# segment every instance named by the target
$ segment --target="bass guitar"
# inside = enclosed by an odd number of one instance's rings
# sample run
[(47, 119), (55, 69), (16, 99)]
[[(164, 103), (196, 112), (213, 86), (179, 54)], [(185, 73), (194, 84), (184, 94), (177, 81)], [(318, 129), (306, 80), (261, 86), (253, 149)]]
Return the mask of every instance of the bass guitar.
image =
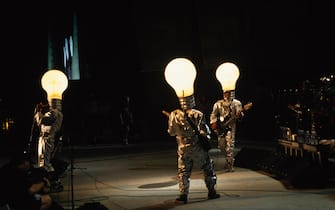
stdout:
[(169, 118), (170, 114), (170, 113), (164, 110), (162, 110), (162, 114), (163, 114), (167, 117)]
[[(210, 138), (208, 136), (200, 134), (200, 132), (197, 127), (189, 117), (185, 114), (186, 119), (190, 125), (193, 129), (195, 133), (198, 137), (200, 146), (206, 151), (210, 150), (211, 149)], [(168, 117), (170, 116), (170, 113), (164, 110), (162, 110), (162, 114), (163, 114)]]
[[(226, 134), (229, 130), (230, 129), (229, 124), (230, 124), (235, 121), (241, 116), (237, 114), (237, 115), (232, 116), (229, 118), (228, 118), (222, 122), (217, 123), (218, 130), (217, 133), (221, 135), (222, 134)], [(249, 110), (252, 108), (253, 104), (252, 102), (248, 102), (248, 103), (244, 105), (241, 111), (242, 112)]]

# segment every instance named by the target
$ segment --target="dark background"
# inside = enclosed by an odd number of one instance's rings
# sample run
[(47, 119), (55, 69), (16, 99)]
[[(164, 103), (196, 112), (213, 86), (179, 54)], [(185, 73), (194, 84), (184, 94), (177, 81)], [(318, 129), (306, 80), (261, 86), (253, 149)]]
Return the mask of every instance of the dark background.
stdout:
[(129, 95), (136, 122), (136, 127), (133, 141), (164, 141), (168, 137), (166, 133), (166, 117), (160, 113), (162, 109), (170, 111), (180, 106), (173, 90), (166, 83), (164, 77), (164, 69), (168, 62), (176, 57), (185, 57), (191, 59), (197, 67), (198, 74), (195, 84), (195, 94), (197, 98), (205, 97), (207, 105), (207, 114), (216, 100), (222, 97), (221, 88), (215, 77), (215, 70), (222, 63), (228, 61), (235, 63), (240, 68), (240, 77), (237, 84), (236, 97), (244, 103), (252, 101), (254, 105), (240, 124), (239, 137), (254, 140), (272, 140), (275, 136), (275, 116), (280, 108), (279, 93), (285, 89), (299, 88), (304, 80), (318, 81), (321, 76), (332, 73), (335, 65), (333, 61), (334, 52), (334, 14), (329, 3), (303, 0), (212, 1), (201, 1), (195, 0), (173, 1), (131, 1), (113, 2), (109, 4), (87, 3), (73, 4), (66, 7), (54, 6), (42, 7), (38, 5), (15, 5), (2, 8), (1, 17), (1, 57), (0, 100), (2, 118), (9, 115), (15, 119), (14, 129), (9, 134), (0, 136), (15, 144), (21, 144), (29, 139), (34, 106), (46, 97), (40, 85), (41, 76), (47, 69), (47, 43), (48, 31), (52, 31), (53, 35), (61, 38), (71, 33), (72, 15), (75, 10), (78, 18), (79, 42), (79, 53), (81, 76), (81, 81), (70, 81), (69, 88), (65, 91), (63, 103), (64, 121), (64, 132), (70, 141), (79, 144), (102, 143), (119, 143), (119, 125), (118, 112), (122, 95)]

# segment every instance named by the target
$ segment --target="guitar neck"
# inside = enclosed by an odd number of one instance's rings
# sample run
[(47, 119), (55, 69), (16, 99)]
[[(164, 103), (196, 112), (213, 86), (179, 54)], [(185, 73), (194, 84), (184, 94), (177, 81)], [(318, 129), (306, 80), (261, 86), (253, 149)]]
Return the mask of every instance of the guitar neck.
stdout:
[(171, 116), (170, 115), (170, 113), (164, 110), (162, 110), (162, 114), (163, 114), (167, 117)]
[[(230, 118), (225, 122), (224, 121), (224, 126), (226, 126), (233, 121), (239, 118), (239, 117), (238, 115), (234, 115), (234, 116)], [(250, 102), (244, 106), (241, 111), (242, 112), (249, 110), (252, 106), (252, 103)]]
[(232, 117), (227, 120), (224, 124), (224, 126), (226, 126), (230, 123), (238, 118), (236, 114), (235, 116)]

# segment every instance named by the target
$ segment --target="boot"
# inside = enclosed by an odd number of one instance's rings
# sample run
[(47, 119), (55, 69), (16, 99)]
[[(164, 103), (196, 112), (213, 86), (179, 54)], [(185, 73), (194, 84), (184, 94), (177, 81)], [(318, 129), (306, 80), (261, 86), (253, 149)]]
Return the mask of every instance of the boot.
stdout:
[(225, 171), (228, 172), (234, 172), (234, 166), (233, 168), (234, 162), (234, 160), (228, 159), (227, 158), (226, 163), (224, 167)]
[(186, 194), (181, 194), (181, 196), (180, 194), (178, 198), (176, 198), (175, 203), (180, 204), (186, 204), (188, 199)]
[(227, 165), (225, 168), (225, 172), (234, 172), (234, 168), (230, 165)]
[(220, 194), (217, 193), (216, 190), (210, 190), (208, 193), (208, 199), (215, 199), (220, 198)]

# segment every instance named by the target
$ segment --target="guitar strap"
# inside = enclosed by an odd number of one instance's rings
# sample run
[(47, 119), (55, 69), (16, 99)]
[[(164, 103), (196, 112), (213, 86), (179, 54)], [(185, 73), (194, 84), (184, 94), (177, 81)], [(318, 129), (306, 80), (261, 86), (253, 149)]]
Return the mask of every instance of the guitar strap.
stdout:
[(197, 127), (193, 122), (188, 116), (186, 112), (184, 112), (185, 117), (188, 122), (193, 129), (195, 131), (196, 135), (200, 135), (200, 133)]
[(195, 133), (198, 137), (200, 146), (206, 151), (209, 151), (207, 150), (211, 149), (211, 145), (209, 141), (209, 139), (208, 139), (202, 135), (200, 133), (197, 127), (193, 122), (188, 116), (186, 112), (184, 112), (186, 119), (190, 125), (193, 129)]
[[(234, 109), (232, 109), (232, 105), (233, 105), (232, 101), (230, 101), (228, 107), (229, 111), (227, 116), (225, 118), (223, 122), (223, 124), (224, 124), (230, 120), (234, 115), (236, 113), (233, 113)], [(228, 125), (230, 124), (229, 122), (226, 126), (226, 128), (227, 128), (231, 127)]]

